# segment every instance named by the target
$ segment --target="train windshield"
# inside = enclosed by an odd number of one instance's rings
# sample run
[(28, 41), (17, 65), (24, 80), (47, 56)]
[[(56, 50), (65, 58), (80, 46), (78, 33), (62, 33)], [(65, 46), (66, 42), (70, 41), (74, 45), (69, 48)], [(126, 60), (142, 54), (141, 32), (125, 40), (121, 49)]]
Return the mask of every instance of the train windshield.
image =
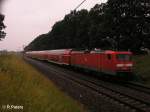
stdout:
[(117, 54), (117, 60), (124, 61), (130, 61), (131, 60), (131, 56), (127, 54)]

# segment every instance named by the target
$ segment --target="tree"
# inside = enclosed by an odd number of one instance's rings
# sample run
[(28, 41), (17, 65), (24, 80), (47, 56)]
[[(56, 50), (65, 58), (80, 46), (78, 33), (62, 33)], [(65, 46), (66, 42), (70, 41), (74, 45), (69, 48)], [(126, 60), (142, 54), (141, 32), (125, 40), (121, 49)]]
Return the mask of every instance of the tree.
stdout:
[(104, 16), (105, 10), (107, 4), (101, 3), (103, 4), (98, 5), (97, 3), (89, 12), (89, 18), (90, 24), (88, 33), (89, 35), (89, 45), (91, 49), (94, 48), (105, 48), (107, 47), (108, 49), (109, 44), (106, 43), (106, 45), (104, 41), (105, 39), (108, 35), (107, 31), (106, 33), (105, 31), (105, 27), (104, 29), (103, 25), (105, 22)]
[(44, 34), (39, 36), (28, 46), (30, 49), (37, 50), (52, 49), (75, 48), (79, 48), (77, 49), (88, 48), (92, 49), (95, 48), (109, 49), (124, 50), (130, 50), (134, 52), (138, 52), (143, 48), (150, 48), (150, 1), (148, 0), (108, 0), (108, 2), (106, 3), (100, 4), (96, 4), (90, 11), (84, 10), (77, 11), (73, 11), (65, 16), (63, 20), (56, 22), (52, 28), (53, 29), (46, 34)]
[(4, 22), (3, 24), (4, 16), (5, 15), (0, 14), (0, 40), (3, 38), (5, 38), (6, 34), (3, 30), (5, 27)]
[(1, 14), (1, 7), (3, 0), (0, 0), (0, 40), (4, 38), (5, 38), (6, 34), (3, 30), (5, 27), (4, 22), (3, 24), (4, 18), (4, 16), (5, 15)]
[(146, 47), (145, 44), (149, 38), (150, 34), (150, 1), (148, 0), (108, 0), (108, 7), (106, 11), (105, 12), (106, 22), (105, 26), (109, 27), (109, 30), (108, 30), (110, 37), (114, 39), (115, 40), (117, 44), (116, 48), (119, 49), (123, 49), (127, 50), (129, 49), (135, 52), (137, 52), (142, 47)]

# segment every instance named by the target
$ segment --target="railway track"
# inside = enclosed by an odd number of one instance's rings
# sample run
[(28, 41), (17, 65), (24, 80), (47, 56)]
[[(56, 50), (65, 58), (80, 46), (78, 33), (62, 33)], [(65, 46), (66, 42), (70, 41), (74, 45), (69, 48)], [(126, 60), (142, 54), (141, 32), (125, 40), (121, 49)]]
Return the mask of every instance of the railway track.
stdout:
[[(60, 66), (56, 66), (48, 64), (50, 70), (56, 75), (57, 75), (65, 80), (67, 79), (68, 80), (73, 81), (73, 82), (85, 87), (98, 94), (110, 100), (119, 105), (121, 105), (125, 107), (134, 112), (150, 112), (150, 95), (146, 92), (144, 92), (149, 90), (146, 90), (144, 91), (136, 88), (135, 90), (134, 88), (133, 90), (133, 86), (126, 85), (124, 86), (115, 84), (100, 80), (85, 76), (85, 75), (78, 73), (76, 73), (67, 69), (59, 67)], [(135, 85), (134, 87), (135, 88)]]
[[(120, 86), (116, 85), (111, 85), (112, 83), (111, 84), (109, 83), (100, 81), (98, 84), (96, 81), (96, 84), (94, 80), (89, 81), (99, 86), (101, 86), (107, 89), (108, 89), (113, 92), (116, 93), (117, 97), (123, 99), (121, 100), (127, 104), (128, 105), (129, 103), (131, 107), (133, 106), (135, 108), (140, 112), (144, 111), (149, 112), (150, 110), (150, 103), (148, 99), (150, 99), (148, 94), (146, 94), (142, 91), (139, 92), (141, 93), (137, 92), (139, 91), (129, 90), (129, 88), (123, 88), (123, 87), (119, 85)], [(140, 95), (144, 95), (144, 97), (142, 96)]]
[(130, 82), (126, 83), (123, 85), (129, 88), (134, 89), (138, 91), (143, 92), (149, 94), (150, 94), (150, 87), (148, 87), (144, 85), (137, 83), (133, 82)]
[[(134, 109), (134, 111), (143, 112), (149, 112), (150, 110), (150, 101), (149, 102), (147, 98), (149, 98), (150, 99), (150, 94), (149, 96), (146, 92), (146, 95), (142, 90), (142, 94), (141, 92), (137, 94), (138, 91), (129, 90), (129, 87), (128, 90), (124, 88), (121, 86), (115, 85), (115, 86), (111, 83), (105, 82), (101, 80), (101, 81), (85, 77), (85, 75), (81, 74), (79, 75), (71, 71), (66, 70), (61, 68), (59, 68), (59, 73), (58, 72), (58, 68), (56, 71), (56, 69), (52, 70), (56, 72), (56, 74), (59, 74), (60, 74), (60, 70), (61, 71), (61, 75), (62, 77), (62, 73), (64, 77), (69, 79), (81, 85), (83, 85), (88, 88), (89, 88), (94, 91), (101, 95), (102, 95), (108, 98), (109, 99), (114, 100), (114, 102), (117, 102), (124, 105), (125, 106), (129, 107), (131, 110)], [(145, 98), (141, 97), (141, 94), (143, 97), (143, 94)], [(127, 93), (125, 93), (125, 90), (127, 90)], [(137, 96), (132, 96), (135, 94)], [(68, 74), (72, 74), (73, 75), (68, 75)]]

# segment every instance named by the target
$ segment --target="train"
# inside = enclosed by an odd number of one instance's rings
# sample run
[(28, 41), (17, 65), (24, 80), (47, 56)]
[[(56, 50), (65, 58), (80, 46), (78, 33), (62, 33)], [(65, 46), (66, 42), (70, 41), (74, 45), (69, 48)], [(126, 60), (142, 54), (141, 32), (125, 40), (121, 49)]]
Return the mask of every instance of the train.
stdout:
[(92, 71), (101, 72), (99, 73), (107, 74), (115, 76), (119, 76), (123, 75), (123, 76), (132, 74), (133, 70), (132, 52), (128, 51), (122, 51), (104, 50), (99, 49), (89, 50), (83, 50), (65, 49), (58, 49), (56, 50), (52, 50), (34, 51), (29, 51), (25, 53), (27, 56), (33, 58), (41, 60), (46, 60), (50, 62), (55, 63), (60, 65), (71, 66), (79, 68), (86, 69)]

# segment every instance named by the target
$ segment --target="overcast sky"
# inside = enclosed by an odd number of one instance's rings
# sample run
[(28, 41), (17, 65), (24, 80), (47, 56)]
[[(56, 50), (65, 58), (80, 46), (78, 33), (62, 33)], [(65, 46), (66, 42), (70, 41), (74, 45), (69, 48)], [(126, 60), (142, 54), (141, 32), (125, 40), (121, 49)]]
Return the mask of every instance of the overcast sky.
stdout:
[[(72, 10), (79, 4), (84, 0), (6, 0), (8, 1), (3, 4), (3, 14), (5, 14), (5, 20), (4, 22), (7, 27), (5, 30), (5, 31), (7, 34), (6, 38), (2, 41), (0, 41), (0, 50), (6, 49), (10, 51), (11, 50), (15, 51), (22, 50), (23, 46), (23, 45), (27, 45), (35, 38), (40, 34), (46, 33), (51, 30), (51, 28), (54, 24), (57, 21), (61, 20), (67, 14)], [(88, 0), (77, 10), (82, 9), (88, 9), (88, 10), (98, 3), (99, 4), (102, 2), (106, 2), (106, 0)]]

